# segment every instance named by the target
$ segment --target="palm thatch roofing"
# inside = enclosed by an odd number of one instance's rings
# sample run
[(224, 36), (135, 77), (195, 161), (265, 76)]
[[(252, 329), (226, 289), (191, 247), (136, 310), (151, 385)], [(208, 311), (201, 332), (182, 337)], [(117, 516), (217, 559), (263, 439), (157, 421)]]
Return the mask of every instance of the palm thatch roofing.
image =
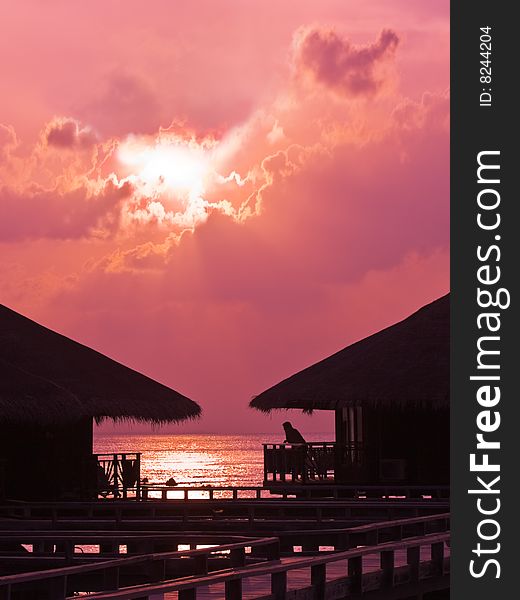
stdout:
[(56, 412), (55, 418), (62, 422), (73, 420), (76, 413), (82, 410), (82, 406), (73, 394), (51, 382), (40, 377), (35, 376), (12, 365), (0, 360), (0, 425), (9, 422), (15, 422), (22, 423), (26, 421), (47, 423), (49, 416), (49, 404), (51, 412)]
[(449, 404), (450, 356), (450, 315), (448, 294), (425, 306), (405, 319), (343, 349), (329, 357), (291, 376), (258, 395), (250, 402), (250, 406), (265, 412), (275, 409), (303, 409), (306, 413), (316, 409), (333, 410), (349, 406), (391, 407), (404, 409), (415, 408), (447, 408)]
[(201, 409), (198, 404), (181, 394), (79, 343), (48, 329), (0, 304), (0, 422), (33, 422), (41, 424), (70, 422), (84, 418), (95, 418), (98, 422), (104, 419), (146, 421), (156, 423), (176, 422), (200, 416)]

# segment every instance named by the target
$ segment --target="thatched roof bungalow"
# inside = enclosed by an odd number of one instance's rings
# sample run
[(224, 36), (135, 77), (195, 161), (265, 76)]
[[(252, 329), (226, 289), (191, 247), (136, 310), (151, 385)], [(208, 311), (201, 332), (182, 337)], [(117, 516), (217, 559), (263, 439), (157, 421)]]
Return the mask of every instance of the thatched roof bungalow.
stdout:
[(265, 412), (277, 409), (301, 409), (307, 412), (318, 410), (334, 410), (336, 414), (336, 443), (347, 448), (356, 448), (356, 464), (349, 464), (348, 453), (343, 465), (336, 465), (336, 479), (345, 481), (362, 480), (373, 483), (392, 480), (420, 483), (449, 483), (449, 415), (450, 325), (449, 294), (421, 308), (405, 319), (343, 349), (329, 357), (293, 375), (258, 395), (251, 401), (250, 406)]
[(152, 422), (158, 424), (182, 421), (200, 416), (200, 407), (187, 397), (87, 347), (48, 329), (4, 306), (0, 306), (0, 459), (4, 465), (6, 494), (10, 497), (30, 499), (85, 495), (91, 468), (93, 421), (99, 422), (106, 419)]

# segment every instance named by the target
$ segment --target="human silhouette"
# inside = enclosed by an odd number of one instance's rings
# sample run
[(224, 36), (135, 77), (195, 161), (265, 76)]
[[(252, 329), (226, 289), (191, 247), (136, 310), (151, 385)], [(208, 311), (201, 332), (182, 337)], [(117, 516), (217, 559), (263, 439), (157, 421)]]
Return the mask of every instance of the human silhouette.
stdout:
[[(294, 428), (290, 422), (284, 422), (283, 426), (286, 438), (283, 442), (298, 447), (293, 449), (293, 452), (303, 452), (305, 473), (300, 473), (299, 477), (303, 479), (307, 478), (307, 476), (314, 478), (318, 470), (316, 462), (312, 454), (312, 450), (308, 447), (304, 448), (301, 446), (307, 443), (302, 434), (295, 428)], [(293, 478), (296, 476), (293, 473)]]
[(304, 444), (307, 442), (302, 435), (297, 429), (293, 427), (291, 423), (287, 421), (283, 423), (283, 427), (285, 432), (285, 438), (284, 443), (293, 444)]

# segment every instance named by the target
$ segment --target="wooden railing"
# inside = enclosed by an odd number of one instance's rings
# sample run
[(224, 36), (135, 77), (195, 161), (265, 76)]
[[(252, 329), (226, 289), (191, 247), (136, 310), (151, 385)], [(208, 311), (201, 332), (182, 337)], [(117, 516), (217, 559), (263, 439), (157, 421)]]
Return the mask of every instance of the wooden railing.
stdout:
[[(424, 592), (449, 588), (449, 559), (445, 559), (445, 545), (450, 539), (449, 532), (389, 543), (321, 556), (304, 558), (288, 562), (238, 568), (195, 578), (191, 577), (130, 588), (90, 594), (91, 600), (134, 600), (148, 598), (153, 595), (177, 592), (179, 600), (196, 600), (198, 588), (220, 584), (225, 584), (224, 599), (229, 600), (243, 600), (242, 588), (244, 580), (266, 576), (270, 577), (270, 593), (266, 590), (258, 590), (254, 597), (259, 600), (286, 600), (288, 593), (288, 572), (305, 569), (309, 571), (310, 584), (291, 590), (291, 600), (314, 598), (326, 600), (352, 596), (360, 597), (364, 592), (387, 591), (395, 598), (396, 588), (401, 588), (399, 597), (417, 595)], [(327, 567), (344, 560), (347, 564), (347, 575), (327, 581)], [(376, 554), (379, 558), (380, 569), (374, 572), (365, 572), (363, 568), (363, 557)], [(406, 551), (406, 565), (396, 566), (395, 556), (398, 551)], [(429, 558), (421, 561), (421, 548), (429, 547)]]
[(329, 528), (317, 530), (306, 529), (298, 531), (277, 532), (281, 545), (281, 555), (289, 555), (294, 553), (296, 548), (301, 548), (301, 554), (309, 553), (314, 554), (324, 547), (336, 551), (341, 551), (361, 546), (373, 546), (385, 542), (402, 540), (406, 538), (423, 536), (434, 533), (443, 533), (450, 530), (450, 512), (438, 515), (401, 519), (383, 522), (370, 523), (365, 525), (339, 529)]
[[(286, 599), (287, 575), (290, 571), (305, 569), (309, 571), (308, 583), (290, 591), (292, 599), (315, 597), (322, 599), (344, 597), (348, 594), (398, 587), (409, 595), (446, 586), (449, 561), (445, 556), (445, 545), (449, 544), (449, 514), (373, 524), (331, 532), (337, 536), (336, 548), (339, 552), (320, 552), (318, 556), (295, 558), (295, 548), (291, 549), (292, 559), (279, 559), (287, 553), (279, 552), (295, 541), (298, 532), (285, 532), (280, 538), (244, 539), (237, 543), (223, 544), (215, 547), (188, 551), (158, 553), (48, 570), (0, 577), (0, 599), (10, 600), (17, 590), (32, 585), (42, 599), (62, 600), (74, 592), (101, 589), (105, 591), (88, 595), (99, 600), (111, 598), (134, 599), (177, 591), (181, 600), (196, 599), (198, 588), (209, 585), (224, 584), (224, 597), (228, 600), (242, 599), (242, 581), (261, 576), (270, 577), (270, 594), (259, 589), (256, 598)], [(346, 560), (345, 575), (328, 582), (326, 569)], [(363, 558), (369, 555), (378, 555), (380, 569), (369, 572), (364, 568)], [(318, 552), (327, 541), (321, 532), (303, 531), (302, 535), (311, 536)], [(102, 532), (102, 539), (113, 538), (112, 543), (135, 537), (134, 533), (128, 538)], [(57, 539), (68, 538), (78, 541), (79, 532), (61, 532)], [(129, 574), (139, 576), (128, 588)], [(429, 548), (429, 555), (426, 559), (420, 549)], [(396, 564), (396, 558), (402, 563), (403, 550), (407, 556), (403, 564)], [(224, 557), (228, 564), (223, 563), (217, 557)], [(221, 569), (215, 573), (209, 573), (215, 567)], [(305, 542), (301, 547), (305, 554)], [(40, 535), (49, 536), (48, 532)]]
[(195, 549), (199, 546), (212, 546), (249, 541), (254, 538), (224, 533), (218, 534), (208, 534), (188, 532), (182, 533), (167, 533), (140, 531), (88, 531), (50, 530), (23, 531), (16, 530), (12, 531), (0, 531), (0, 560), (5, 569), (7, 557), (12, 564), (33, 563), (45, 558), (46, 564), (61, 563), (86, 562), (99, 559), (118, 558), (139, 554), (146, 554), (170, 551), (177, 551), (188, 548)]
[[(288, 485), (277, 481), (276, 485), (258, 486), (170, 486), (159, 484), (149, 483), (141, 485), (141, 501), (159, 500), (227, 500), (241, 500), (260, 499), (271, 500), (275, 498), (292, 499), (316, 499), (316, 490), (307, 485), (299, 485), (295, 482)], [(348, 498), (402, 498), (445, 499), (449, 497), (450, 489), (447, 485), (354, 485), (330, 484), (322, 483), (319, 488), (319, 498), (343, 499)]]
[[(10, 600), (18, 589), (26, 589), (31, 587), (41, 595), (37, 596), (42, 599), (63, 600), (71, 593), (84, 590), (80, 587), (85, 584), (85, 576), (99, 575), (93, 585), (112, 590), (119, 588), (121, 575), (136, 575), (149, 581), (160, 581), (171, 575), (176, 576), (175, 567), (181, 566), (183, 570), (199, 576), (209, 573), (211, 564), (209, 558), (226, 553), (231, 566), (238, 567), (246, 564), (246, 554), (254, 549), (254, 561), (274, 561), (279, 559), (279, 540), (274, 537), (268, 538), (250, 539), (241, 542), (183, 551), (177, 551), (131, 556), (93, 563), (8, 575), (0, 577), (0, 599)], [(222, 569), (219, 561), (217, 568)]]
[(286, 481), (305, 483), (313, 481), (334, 481), (335, 473), (341, 468), (357, 468), (362, 466), (365, 457), (364, 450), (361, 444), (354, 443), (350, 444), (340, 444), (333, 442), (311, 442), (303, 444), (263, 444), (264, 452), (264, 482), (288, 482)]
[(114, 453), (112, 454), (94, 454), (93, 459), (96, 471), (95, 477), (96, 485), (93, 496), (101, 498), (126, 498), (130, 497), (139, 498), (141, 494), (140, 488), (141, 484), (140, 464), (141, 460), (141, 453)]
[[(89, 560), (180, 550), (180, 546), (189, 546), (192, 550), (201, 545), (216, 545), (250, 541), (252, 537), (232, 536), (228, 533), (206, 534), (189, 532), (175, 533), (162, 533), (155, 531), (75, 531), (64, 530), (54, 531), (0, 531), (0, 555), (20, 559), (18, 562), (40, 557), (51, 558), (61, 562), (74, 559)], [(277, 531), (282, 555), (292, 555), (296, 552), (305, 553), (310, 552), (315, 553), (325, 547), (329, 550), (340, 551), (363, 545), (374, 545), (384, 542), (401, 540), (405, 538), (450, 531), (450, 513), (442, 514), (380, 522), (346, 528), (307, 529), (284, 531)], [(92, 547), (86, 555), (82, 549), (86, 546)], [(14, 551), (16, 545), (18, 550)]]
[(71, 528), (110, 527), (120, 529), (138, 527), (153, 530), (168, 527), (171, 531), (180, 530), (217, 531), (261, 531), (298, 529), (303, 526), (320, 528), (325, 521), (328, 527), (342, 527), (376, 521), (415, 517), (446, 512), (449, 505), (446, 500), (386, 499), (356, 499), (316, 500), (246, 499), (233, 502), (228, 500), (200, 500), (135, 503), (122, 501), (98, 502), (13, 504), (0, 508), (0, 514), (6, 517), (5, 521), (0, 520), (0, 528), (13, 528), (11, 519), (16, 518), (20, 528), (54, 527), (59, 528), (66, 526)]

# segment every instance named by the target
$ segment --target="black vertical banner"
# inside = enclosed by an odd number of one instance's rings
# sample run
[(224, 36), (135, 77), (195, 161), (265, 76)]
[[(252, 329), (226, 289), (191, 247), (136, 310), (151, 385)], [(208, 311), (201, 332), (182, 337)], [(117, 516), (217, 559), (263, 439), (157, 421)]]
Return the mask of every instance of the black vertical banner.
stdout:
[(452, 374), (451, 378), (452, 534), (451, 554), (452, 596), (455, 600), (519, 598), (520, 554), (520, 498), (514, 490), (520, 482), (520, 419), (518, 415), (520, 368), (518, 313), (519, 293), (520, 231), (517, 223), (519, 192), (516, 188), (520, 166), (514, 141), (518, 134), (518, 115), (513, 109), (518, 81), (518, 38), (512, 3), (453, 0), (451, 10), (451, 199)]

